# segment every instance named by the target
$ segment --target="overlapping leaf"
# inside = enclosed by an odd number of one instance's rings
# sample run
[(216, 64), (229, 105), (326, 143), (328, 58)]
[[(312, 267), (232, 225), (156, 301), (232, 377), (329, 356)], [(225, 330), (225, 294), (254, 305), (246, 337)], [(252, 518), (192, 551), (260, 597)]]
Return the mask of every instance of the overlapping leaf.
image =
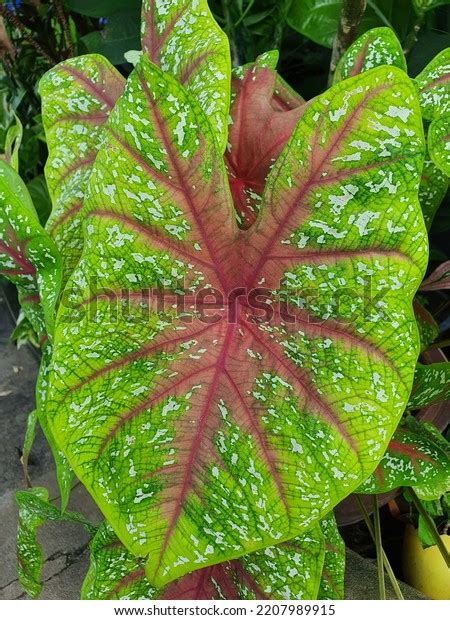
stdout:
[(423, 117), (428, 121), (432, 121), (438, 118), (443, 114), (450, 112), (450, 47), (437, 54), (436, 56), (415, 79), (419, 93), (419, 95)]
[(303, 100), (287, 91), (279, 82), (279, 78), (275, 70), (265, 65), (264, 59), (257, 59), (255, 64), (236, 69), (232, 80), (233, 100), (230, 112), (231, 121), (225, 158), (233, 200), (237, 212), (239, 224), (244, 229), (248, 228), (255, 222), (261, 202), (267, 176), (271, 167), (286, 144), (305, 106)]
[(396, 430), (380, 463), (373, 474), (358, 489), (357, 493), (383, 493), (399, 487), (406, 486), (413, 487), (425, 484), (433, 486), (447, 480), (450, 474), (450, 459), (447, 451), (442, 447), (441, 442), (436, 437), (436, 430), (428, 423), (420, 423), (410, 416)]
[(428, 136), (428, 146), (431, 158), (436, 166), (448, 176), (450, 176), (450, 112), (435, 120), (432, 123), (429, 129)]
[(21, 306), (36, 332), (41, 339), (46, 339), (48, 333), (52, 336), (55, 307), (59, 293), (61, 273), (60, 257), (54, 243), (41, 226), (27, 189), (17, 172), (5, 162), (0, 161), (0, 273), (6, 277), (17, 286)]
[(91, 564), (82, 589), (82, 598), (91, 599), (173, 599), (177, 600), (238, 599), (317, 599), (319, 585), (324, 598), (335, 598), (343, 596), (343, 571), (345, 563), (345, 546), (338, 532), (334, 518), (331, 513), (310, 531), (276, 547), (270, 547), (239, 559), (195, 571), (176, 581), (159, 591), (150, 585), (146, 578), (143, 562), (131, 554), (119, 541), (110, 526), (105, 523), (100, 527), (91, 544)]
[(430, 364), (417, 364), (414, 380), (413, 388), (408, 405), (409, 409), (418, 409), (450, 398), (450, 362), (443, 362)]
[(152, 62), (174, 76), (196, 99), (211, 123), (215, 136), (223, 152), (227, 141), (228, 114), (230, 99), (231, 59), (228, 39), (211, 14), (207, 0), (165, 0), (158, 2), (151, 0), (143, 0), (142, 9), (142, 48)]
[(371, 29), (358, 38), (341, 57), (335, 71), (334, 78), (335, 83), (347, 78), (382, 65), (390, 65), (398, 67), (406, 72), (407, 69), (405, 57), (400, 42), (392, 28), (383, 27)]
[(449, 154), (450, 150), (449, 130), (450, 110), (450, 47), (438, 54), (416, 78), (416, 82), (419, 93), (423, 117), (431, 122), (428, 132), (428, 147), (431, 158), (435, 165), (448, 176), (450, 172)]
[(415, 298), (413, 305), (416, 320), (418, 328), (421, 345), (421, 351), (426, 350), (435, 340), (439, 334), (439, 327), (430, 312)]
[(20, 583), (28, 594), (33, 598), (38, 596), (42, 589), (41, 574), (43, 559), (41, 547), (36, 538), (36, 531), (42, 524), (48, 521), (62, 520), (79, 523), (85, 527), (92, 535), (96, 528), (76, 512), (67, 512), (62, 515), (58, 508), (50, 503), (47, 489), (36, 487), (28, 491), (18, 491), (15, 498), (19, 508), (19, 518), (17, 540), (17, 555), (18, 563), (17, 567)]
[(39, 90), (42, 100), (42, 115), (49, 152), (46, 168), (46, 179), (53, 206), (46, 228), (56, 242), (63, 258), (64, 272), (63, 278), (64, 284), (72, 272), (81, 253), (82, 245), (81, 221), (80, 212), (84, 202), (93, 163), (102, 144), (103, 126), (119, 95), (123, 92), (125, 80), (109, 62), (101, 56), (93, 54), (71, 59), (59, 64), (48, 72), (41, 80)]
[(344, 597), (344, 590), (345, 568), (346, 561), (345, 552), (345, 544), (339, 533), (334, 515), (335, 514), (331, 513), (321, 520), (321, 526), (325, 541), (325, 553), (319, 590), (317, 598), (321, 600), (342, 600)]
[(447, 192), (448, 186), (448, 180), (447, 175), (442, 172), (432, 161), (427, 150), (427, 154), (424, 163), (419, 190), (419, 198), (426, 226), (429, 231), (435, 215)]
[[(238, 231), (221, 155), (206, 118), (187, 91), (143, 57), (110, 118), (107, 142), (97, 157), (83, 216), (86, 220), (85, 250), (73, 278), (71, 307), (60, 310), (50, 389), (51, 426), (76, 473), (91, 492), (124, 544), (136, 555), (147, 556), (146, 575), (157, 588), (191, 571), (237, 557), (286, 540), (306, 530), (373, 471), (404, 408), (419, 347), (411, 302), (427, 262), (426, 235), (416, 195), (423, 156), (421, 121), (415, 93), (401, 71), (382, 68), (341, 83), (310, 104), (269, 176), (258, 223), (247, 233)], [(253, 295), (264, 285), (272, 316), (265, 321)], [(167, 290), (165, 310), (158, 309), (153, 287)], [(225, 299), (212, 310), (207, 297), (213, 289)], [(176, 311), (183, 287), (184, 313)], [(287, 299), (294, 324), (283, 310)], [(74, 307), (79, 307), (79, 321), (74, 325)], [(314, 299), (300, 297), (309, 287)]]
[(445, 261), (440, 265), (423, 281), (419, 290), (424, 291), (445, 290), (450, 288), (450, 261)]

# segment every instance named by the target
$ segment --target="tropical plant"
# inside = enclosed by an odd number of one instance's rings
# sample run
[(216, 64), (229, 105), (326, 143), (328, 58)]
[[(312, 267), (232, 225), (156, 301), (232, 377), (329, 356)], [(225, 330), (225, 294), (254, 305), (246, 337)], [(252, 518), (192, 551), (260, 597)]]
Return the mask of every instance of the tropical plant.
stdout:
[[(54, 452), (61, 490), (61, 511), (50, 503), (44, 488), (20, 493), (19, 577), (30, 595), (39, 594), (41, 558), (34, 531), (45, 519), (75, 519), (93, 532), (90, 568), (81, 593), (85, 598), (342, 598), (344, 550), (331, 509), (352, 492), (376, 494), (400, 486), (443, 485), (448, 475), (448, 453), (430, 426), (402, 414), (448, 395), (431, 367), (416, 365), (420, 350), (426, 348), (434, 328), (418, 330), (412, 301), (426, 271), (428, 249), (424, 216), (430, 223), (443, 195), (434, 189), (445, 172), (439, 139), (428, 139), (430, 176), (422, 176), (426, 147), (422, 118), (435, 120), (434, 105), (445, 106), (448, 99), (444, 54), (415, 82), (407, 76), (401, 49), (389, 30), (370, 32), (350, 48), (337, 67), (334, 86), (307, 103), (276, 74), (277, 52), (270, 52), (231, 72), (229, 41), (212, 17), (205, 1), (178, 0), (168, 7), (146, 0), (143, 7), (142, 53), (127, 82), (101, 55), (88, 55), (66, 60), (49, 71), (40, 82), (43, 121), (49, 149), (46, 177), (54, 208), (44, 230), (14, 168), (5, 162), (0, 171), (3, 207), (0, 224), (3, 273), (20, 287), (24, 312), (43, 339), (36, 414), (31, 417), (27, 451), (38, 419)], [(106, 517), (98, 528), (66, 510), (73, 473), (84, 484)]]

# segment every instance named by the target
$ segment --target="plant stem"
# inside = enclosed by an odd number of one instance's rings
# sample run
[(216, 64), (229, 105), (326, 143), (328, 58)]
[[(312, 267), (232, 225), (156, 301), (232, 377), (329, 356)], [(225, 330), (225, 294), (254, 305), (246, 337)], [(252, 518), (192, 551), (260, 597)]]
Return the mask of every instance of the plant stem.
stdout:
[(60, 23), (69, 56), (69, 57), (73, 57), (75, 55), (75, 51), (68, 24), (67, 18), (60, 0), (53, 0), (55, 7), (59, 23)]
[(15, 14), (9, 12), (7, 8), (3, 5), (0, 5), (0, 13), (6, 21), (8, 21), (13, 27), (18, 29), (26, 40), (30, 43), (39, 54), (47, 60), (49, 64), (53, 66), (53, 65), (57, 64), (57, 60), (56, 60), (45, 51), (41, 46), (28, 32), (25, 26)]
[(375, 541), (377, 561), (378, 578), (379, 594), (380, 600), (386, 600), (385, 579), (383, 561), (383, 551), (381, 535), (380, 517), (378, 504), (377, 495), (373, 495), (374, 521), (374, 525)]
[(366, 8), (367, 0), (344, 0), (343, 3), (337, 33), (333, 45), (329, 76), (329, 83), (331, 83), (338, 61), (342, 55), (348, 48), (355, 39), (357, 34), (357, 30)]
[[(393, 589), (395, 593), (398, 600), (404, 600), (400, 587), (391, 566), (387, 557), (383, 549), (381, 548), (384, 567), (391, 583)], [(355, 498), (358, 504), (360, 510), (369, 532), (374, 542), (375, 542), (375, 535), (374, 531), (373, 526), (368, 513), (364, 505), (358, 495), (355, 495)]]
[(413, 503), (419, 514), (423, 519), (439, 550), (448, 568), (450, 568), (450, 555), (444, 544), (433, 520), (424, 507), (420, 499), (412, 488), (408, 488), (408, 493), (411, 498)]

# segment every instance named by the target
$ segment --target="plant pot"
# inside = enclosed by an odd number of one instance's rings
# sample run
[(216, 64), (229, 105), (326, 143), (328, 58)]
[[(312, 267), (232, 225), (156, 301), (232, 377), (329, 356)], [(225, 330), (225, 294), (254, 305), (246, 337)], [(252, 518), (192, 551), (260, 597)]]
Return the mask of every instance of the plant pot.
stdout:
[[(431, 599), (440, 600), (450, 600), (450, 570), (447, 566), (439, 550), (436, 545), (424, 549), (419, 541), (417, 530), (411, 525), (407, 525), (405, 532), (403, 550), (403, 569), (404, 579), (407, 583), (423, 593)], [(450, 551), (450, 535), (440, 535), (448, 551)]]

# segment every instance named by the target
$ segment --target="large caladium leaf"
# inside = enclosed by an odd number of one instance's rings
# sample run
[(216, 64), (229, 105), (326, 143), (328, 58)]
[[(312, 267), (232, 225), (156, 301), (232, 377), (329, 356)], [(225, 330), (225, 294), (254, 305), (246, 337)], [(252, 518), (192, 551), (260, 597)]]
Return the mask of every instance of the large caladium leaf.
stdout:
[[(324, 533), (330, 536), (328, 549), (338, 552), (340, 538), (332, 515), (306, 533), (278, 546), (270, 547), (241, 558), (195, 571), (159, 590), (150, 585), (145, 575), (144, 562), (130, 553), (117, 538), (113, 530), (106, 522), (100, 527), (91, 544), (91, 563), (82, 588), (82, 599), (123, 599), (134, 598), (183, 600), (234, 599), (304, 599), (309, 600), (317, 598), (322, 572), (326, 551)], [(336, 574), (334, 559), (328, 566), (330, 573)]]
[(406, 486), (413, 487), (424, 484), (433, 485), (447, 479), (450, 472), (450, 459), (448, 454), (442, 447), (441, 442), (436, 439), (436, 430), (428, 423), (420, 423), (411, 416), (408, 416), (395, 432), (382, 459), (373, 474), (358, 489), (357, 493), (383, 493), (399, 487)]
[(62, 514), (58, 508), (50, 503), (47, 490), (39, 486), (27, 491), (17, 491), (16, 500), (19, 510), (17, 541), (17, 571), (20, 582), (26, 592), (32, 597), (37, 597), (42, 590), (41, 573), (43, 558), (41, 547), (36, 538), (37, 529), (47, 521), (61, 520), (78, 523), (84, 526), (93, 535), (97, 528), (76, 512), (67, 512)]
[(317, 598), (321, 600), (342, 600), (344, 596), (345, 562), (346, 564), (345, 549), (345, 544), (339, 533), (334, 515), (331, 511), (325, 518), (321, 520), (321, 526), (325, 541), (325, 553), (319, 590)]
[(356, 40), (342, 56), (338, 63), (334, 76), (334, 83), (382, 65), (390, 65), (395, 66), (405, 71), (407, 70), (406, 61), (401, 44), (392, 28), (382, 27), (374, 28), (366, 32)]
[[(86, 221), (84, 253), (71, 280), (70, 307), (60, 307), (48, 401), (52, 429), (76, 473), (95, 498), (122, 542), (137, 556), (147, 556), (146, 577), (158, 588), (189, 572), (283, 542), (307, 530), (374, 470), (402, 413), (409, 394), (419, 345), (411, 301), (427, 263), (426, 233), (416, 197), (423, 157), (422, 125), (415, 92), (402, 71), (382, 67), (337, 85), (309, 105), (268, 177), (258, 222), (247, 232), (237, 229), (221, 151), (197, 102), (173, 79), (143, 57), (131, 77), (108, 122), (108, 137), (95, 162), (83, 215)], [(351, 288), (351, 303), (335, 303), (336, 295)], [(369, 281), (374, 295), (370, 301), (361, 299)], [(298, 293), (308, 288), (317, 295), (304, 301)], [(211, 310), (210, 294), (221, 296)], [(265, 320), (260, 309), (274, 309)], [(341, 323), (351, 312), (351, 326)], [(159, 305), (165, 289), (165, 309)], [(267, 303), (260, 303), (261, 286)]]
[(286, 144), (305, 106), (304, 102), (299, 98), (295, 99), (279, 87), (276, 70), (265, 66), (263, 61), (257, 59), (255, 64), (243, 67), (235, 71), (232, 83), (233, 91), (233, 101), (230, 112), (231, 119), (225, 160), (228, 172), (230, 186), (240, 226), (245, 229), (250, 227), (257, 217), (267, 176), (271, 167)]
[(441, 362), (443, 363), (423, 364), (417, 364), (415, 375), (413, 388), (408, 405), (409, 409), (418, 409), (450, 398), (450, 362)]
[(227, 36), (215, 21), (209, 9), (207, 0), (174, 0), (158, 2), (151, 0), (143, 0), (142, 11), (142, 48), (152, 62), (176, 77), (197, 100), (210, 121), (216, 138), (223, 151), (227, 140), (227, 131), (230, 96), (230, 84), (231, 66), (229, 42)]
[(109, 62), (100, 55), (93, 54), (70, 59), (59, 64), (44, 75), (39, 84), (39, 90), (42, 100), (42, 116), (49, 152), (46, 168), (46, 179), (53, 206), (46, 228), (55, 241), (63, 258), (65, 283), (81, 254), (82, 240), (80, 211), (83, 205), (93, 162), (102, 143), (103, 127), (113, 106), (124, 88), (125, 80)]

